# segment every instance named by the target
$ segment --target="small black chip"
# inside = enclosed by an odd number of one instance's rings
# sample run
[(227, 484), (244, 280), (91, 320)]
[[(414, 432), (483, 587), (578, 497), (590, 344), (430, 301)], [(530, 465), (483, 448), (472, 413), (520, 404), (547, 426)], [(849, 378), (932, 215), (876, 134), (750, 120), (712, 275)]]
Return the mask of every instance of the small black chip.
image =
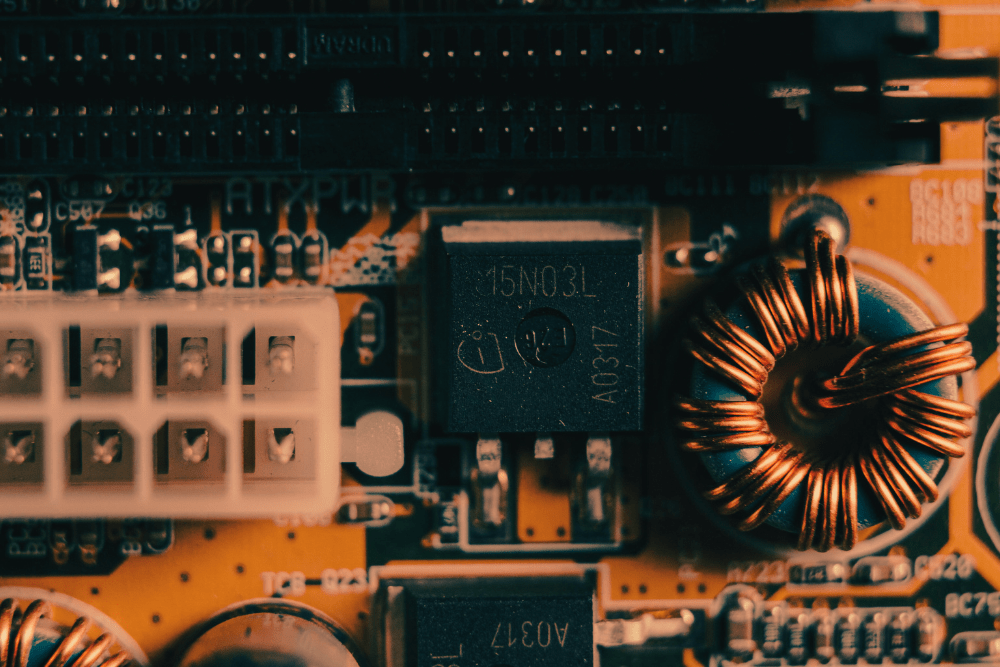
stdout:
[(593, 582), (583, 579), (517, 579), (504, 583), (502, 578), (486, 580), (473, 579), (389, 581), (383, 585), (378, 612), (384, 623), (380, 629), (382, 649), (387, 655), (404, 656), (405, 667), (430, 667), (456, 665), (463, 667), (497, 667), (504, 664), (522, 667), (591, 667), (594, 662), (593, 624), (594, 620)]
[(449, 432), (638, 431), (642, 426), (643, 362), (643, 278), (641, 237), (638, 227), (600, 222), (468, 222), (442, 229), (448, 264), (448, 323), (441, 326), (449, 341), (444, 381), (448, 391), (446, 425)]

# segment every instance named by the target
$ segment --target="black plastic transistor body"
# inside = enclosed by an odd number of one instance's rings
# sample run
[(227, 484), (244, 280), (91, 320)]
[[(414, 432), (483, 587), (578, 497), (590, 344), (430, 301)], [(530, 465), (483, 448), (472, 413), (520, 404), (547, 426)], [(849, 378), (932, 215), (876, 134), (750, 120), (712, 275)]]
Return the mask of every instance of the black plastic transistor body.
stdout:
[(638, 228), (616, 223), (579, 221), (545, 222), (470, 222), (443, 229), (448, 268), (447, 429), (452, 432), (500, 432), (633, 431), (642, 427), (643, 363), (643, 293), (641, 241)]

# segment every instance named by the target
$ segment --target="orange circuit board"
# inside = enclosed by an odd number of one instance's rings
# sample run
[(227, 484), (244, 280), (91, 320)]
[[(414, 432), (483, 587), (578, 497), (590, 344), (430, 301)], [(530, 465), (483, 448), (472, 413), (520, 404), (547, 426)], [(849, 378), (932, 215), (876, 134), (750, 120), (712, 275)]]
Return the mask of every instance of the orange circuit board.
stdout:
[(350, 667), (766, 667), (1000, 662), (1000, 220), (1000, 6), (991, 0), (908, 3), (871, 0), (415, 0), (227, 3), (204, 0), (0, 0), (0, 601), (0, 667), (327, 665)]

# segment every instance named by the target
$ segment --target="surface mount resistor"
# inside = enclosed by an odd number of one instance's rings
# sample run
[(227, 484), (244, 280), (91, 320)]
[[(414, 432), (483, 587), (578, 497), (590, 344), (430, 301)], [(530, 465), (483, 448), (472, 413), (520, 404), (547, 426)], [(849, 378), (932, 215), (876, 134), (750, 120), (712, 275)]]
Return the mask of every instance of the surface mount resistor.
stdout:
[(392, 519), (395, 513), (395, 506), (391, 499), (384, 496), (367, 496), (363, 497), (346, 499), (337, 510), (337, 519), (340, 523), (357, 525), (380, 526), (388, 524)]
[(244, 232), (233, 232), (232, 236), (233, 252), (233, 286), (243, 288), (257, 287), (258, 283), (259, 263), (258, 253), (259, 247), (256, 232), (242, 231)]
[(0, 289), (13, 289), (20, 278), (21, 270), (21, 255), (17, 237), (10, 235), (0, 235)]
[(788, 648), (787, 653), (787, 659), (789, 663), (799, 665), (805, 663), (809, 656), (809, 640), (808, 636), (810, 625), (808, 612), (801, 607), (791, 608), (786, 628)]
[(849, 665), (856, 663), (861, 655), (861, 647), (858, 636), (861, 626), (861, 618), (856, 611), (851, 610), (847, 612), (837, 620), (836, 638), (837, 648), (837, 656), (842, 664)]
[(751, 659), (757, 647), (754, 637), (755, 613), (755, 605), (752, 599), (740, 596), (734, 600), (733, 606), (729, 608), (726, 617), (726, 652), (733, 659), (747, 660)]
[(362, 304), (358, 314), (359, 326), (359, 343), (364, 346), (369, 347), (374, 347), (378, 340), (378, 335), (379, 323), (377, 310), (373, 302)]
[(435, 532), (440, 536), (442, 543), (450, 544), (458, 542), (459, 530), (459, 511), (457, 506), (453, 503), (442, 503), (435, 508), (434, 517)]
[(870, 557), (859, 560), (854, 566), (851, 576), (852, 583), (860, 585), (875, 585), (901, 583), (910, 579), (912, 575), (912, 562), (904, 556), (884, 556), (882, 557)]
[(595, 625), (595, 643), (602, 647), (631, 646), (642, 646), (652, 641), (678, 639), (686, 638), (690, 635), (691, 627), (694, 622), (694, 616), (690, 610), (680, 610), (678, 617), (658, 618), (651, 613), (646, 613), (634, 619), (613, 619), (598, 621)]
[(30, 290), (48, 290), (51, 286), (51, 259), (50, 238), (46, 235), (30, 235), (25, 237), (24, 244), (24, 267), (25, 287)]
[(101, 291), (108, 292), (118, 291), (128, 286), (132, 275), (131, 256), (123, 250), (127, 243), (123, 244), (123, 238), (117, 229), (112, 229), (97, 236), (98, 254), (98, 264), (97, 279), (98, 287)]
[(923, 609), (917, 612), (916, 635), (916, 657), (921, 662), (930, 662), (936, 659), (940, 653), (943, 642), (943, 627), (942, 620), (937, 613), (929, 609)]
[(174, 238), (175, 254), (175, 264), (173, 280), (175, 286), (180, 289), (196, 290), (201, 284), (200, 280), (201, 274), (201, 259), (198, 249), (198, 237), (196, 229), (190, 228), (176, 234)]
[(205, 240), (206, 268), (206, 281), (211, 285), (218, 287), (226, 286), (229, 280), (230, 266), (230, 243), (226, 235), (220, 232), (215, 232)]
[(301, 271), (304, 279), (311, 284), (322, 284), (325, 280), (327, 271), (328, 243), (326, 238), (320, 231), (310, 231), (302, 238), (300, 251), (301, 261)]
[(290, 281), (295, 276), (295, 258), (298, 242), (294, 235), (284, 232), (275, 236), (271, 243), (273, 263), (272, 273), (275, 279), (283, 283)]
[(849, 611), (836, 622), (836, 632), (837, 656), (842, 664), (853, 664), (857, 662), (861, 652), (859, 642), (860, 619), (858, 613), (854, 611)]
[(762, 652), (765, 658), (779, 658), (784, 655), (786, 644), (785, 640), (786, 628), (786, 613), (784, 607), (776, 606), (764, 611), (762, 621), (762, 634), (763, 638), (761, 646)]
[(25, 188), (25, 202), (24, 219), (26, 228), (31, 232), (43, 232), (47, 226), (47, 210), (46, 193), (48, 188), (44, 181), (37, 180), (28, 184)]
[(988, 662), (993, 663), (1000, 662), (1000, 632), (992, 631), (971, 631), (956, 634), (951, 641), (950, 647), (952, 658), (957, 662)]
[(831, 615), (828, 611), (824, 610), (817, 615), (814, 631), (814, 648), (815, 656), (821, 663), (827, 663), (835, 657), (835, 640), (836, 628), (835, 623)]
[(385, 345), (385, 310), (382, 302), (372, 297), (359, 306), (355, 316), (355, 343), (361, 365), (370, 365), (383, 350)]
[(882, 662), (885, 654), (885, 618), (882, 613), (877, 612), (872, 614), (864, 620), (862, 624), (863, 648), (863, 656), (866, 661), (874, 664)]
[(789, 581), (794, 584), (811, 585), (817, 585), (835, 583), (842, 583), (846, 580), (849, 569), (845, 564), (838, 562), (815, 564), (794, 564), (789, 567)]
[(84, 563), (91, 564), (96, 563), (97, 559), (105, 544), (106, 528), (103, 520), (84, 520), (77, 523), (77, 531), (80, 556)]
[(71, 553), (77, 546), (74, 527), (71, 522), (52, 522), (50, 530), (50, 537), (49, 544), (51, 548), (54, 562), (61, 564), (67, 563)]
[(907, 662), (911, 655), (913, 613), (909, 612), (901, 612), (894, 616), (886, 629), (886, 645), (888, 649), (889, 656), (894, 663), (901, 664)]

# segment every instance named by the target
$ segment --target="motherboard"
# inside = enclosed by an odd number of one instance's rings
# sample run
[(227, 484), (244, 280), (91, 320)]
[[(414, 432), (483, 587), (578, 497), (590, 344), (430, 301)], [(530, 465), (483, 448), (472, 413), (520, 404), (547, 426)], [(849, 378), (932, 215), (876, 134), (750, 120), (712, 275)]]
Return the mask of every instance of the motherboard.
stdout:
[(978, 0), (0, 0), (0, 667), (709, 667), (1000, 663), (1000, 4)]

